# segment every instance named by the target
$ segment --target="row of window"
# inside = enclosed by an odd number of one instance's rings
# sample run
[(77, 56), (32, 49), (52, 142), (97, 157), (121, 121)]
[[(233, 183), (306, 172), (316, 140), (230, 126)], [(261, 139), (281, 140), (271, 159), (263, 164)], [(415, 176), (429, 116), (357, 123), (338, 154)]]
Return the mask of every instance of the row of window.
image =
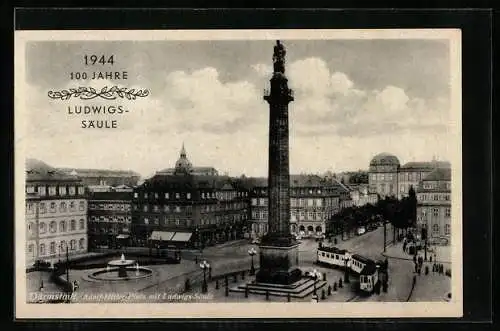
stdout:
[(77, 186), (55, 185), (46, 186), (42, 185), (36, 186), (32, 185), (28, 185), (26, 188), (26, 193), (37, 193), (41, 196), (56, 196), (56, 195), (60, 196), (64, 196), (68, 195), (73, 196), (78, 192), (79, 195), (83, 195), (85, 192), (84, 186)]
[[(67, 222), (63, 220), (59, 222), (59, 227), (57, 221), (51, 221), (48, 225), (44, 222), (39, 222), (39, 234), (44, 234), (48, 232), (50, 233), (54, 233), (58, 232), (58, 227), (61, 234), (68, 231), (77, 231), (77, 225), (76, 220), (71, 220), (69, 223), (69, 230), (67, 226)], [(27, 223), (28, 232), (32, 235), (35, 229), (36, 224), (32, 222)], [(78, 230), (85, 230), (85, 219), (80, 219), (78, 223)]]
[[(65, 254), (66, 250), (66, 241), (60, 241), (58, 246), (56, 246), (56, 242), (51, 242), (48, 247), (49, 249), (48, 254), (46, 250), (47, 249), (46, 245), (42, 242), (39, 246), (39, 256), (51, 255), (60, 254)], [(69, 245), (68, 250), (73, 251), (77, 249), (77, 241), (73, 239), (69, 241)], [(28, 244), (28, 253), (34, 257), (36, 255), (35, 248), (35, 244)], [(80, 250), (85, 249), (85, 238), (81, 238), (78, 242), (78, 249)]]
[(391, 181), (395, 179), (396, 179), (396, 174), (390, 173), (371, 173), (370, 176), (371, 181)]
[[(266, 223), (253, 223), (252, 226), (252, 231), (256, 233), (266, 233), (268, 230), (268, 224)], [(298, 228), (300, 234), (305, 234), (306, 232), (306, 227), (303, 225), (297, 226), (297, 224), (291, 224), (290, 227), (290, 231), (293, 235), (297, 233), (297, 228)], [(323, 230), (322, 226), (316, 226), (315, 229), (312, 225), (308, 225), (310, 226), (307, 226), (307, 231), (310, 235), (311, 234), (315, 232), (317, 233), (321, 233), (324, 231)]]
[(89, 209), (94, 210), (106, 210), (125, 211), (129, 211), (132, 209), (131, 208), (130, 204), (120, 203), (106, 204), (102, 203), (98, 204), (94, 203), (90, 203), (89, 205)]
[(398, 176), (400, 181), (410, 181), (417, 182), (421, 180), (422, 178), (423, 177), (429, 173), (427, 172), (403, 172), (398, 174), (400, 175)]
[[(432, 216), (436, 216), (435, 217), (439, 216), (442, 209), (442, 208), (431, 208)], [(446, 218), (447, 217), (451, 217), (451, 208), (444, 208)], [(422, 207), (421, 213), (421, 215), (424, 219), (427, 215), (427, 209), (423, 208)]]
[(421, 201), (450, 201), (450, 194), (418, 194), (417, 199)]
[[(332, 190), (317, 188), (313, 188), (305, 189), (307, 188), (301, 189), (297, 189), (291, 188), (290, 190), (290, 194), (293, 195), (305, 195), (310, 194), (308, 195), (318, 194), (322, 194), (322, 192), (327, 193), (331, 193), (335, 192)], [(268, 190), (266, 189), (255, 189), (251, 192), (255, 195), (266, 195), (268, 194)]]
[(90, 216), (89, 218), (91, 222), (121, 222), (119, 223), (131, 222), (131, 216)]
[[(230, 191), (224, 191), (222, 192), (201, 192), (200, 196), (202, 200), (203, 199), (211, 199), (209, 198), (224, 200), (232, 199), (238, 197), (248, 197), (248, 192)], [(188, 200), (192, 198), (191, 192), (177, 192), (173, 193), (167, 192), (163, 194), (164, 199), (169, 199), (173, 198), (178, 199), (184, 198)], [(146, 199), (153, 197), (156, 199), (159, 199), (160, 195), (159, 193), (151, 193), (145, 192), (143, 194), (143, 198)], [(139, 198), (139, 192), (134, 192), (134, 198)]]
[[(432, 227), (432, 232), (436, 234), (438, 234), (440, 232), (440, 228), (439, 224), (433, 224)], [(445, 235), (450, 235), (451, 231), (451, 227), (450, 224), (445, 224), (444, 228), (445, 230)]]
[[(67, 203), (63, 201), (59, 203), (59, 209), (56, 202), (52, 202), (48, 203), (43, 202), (39, 203), (39, 213), (42, 214), (49, 212), (54, 213), (58, 211), (61, 212), (66, 212), (68, 211), (72, 212), (77, 211), (76, 205), (76, 201), (71, 201)], [(33, 214), (35, 211), (35, 204), (31, 202), (27, 203), (26, 214)], [(85, 205), (85, 201), (79, 201), (78, 211), (86, 211)]]
[[(425, 181), (423, 184), (423, 188), (426, 189), (439, 189), (441, 186), (441, 182), (437, 181)], [(445, 185), (445, 189), (450, 190), (451, 190), (451, 182), (446, 182)]]

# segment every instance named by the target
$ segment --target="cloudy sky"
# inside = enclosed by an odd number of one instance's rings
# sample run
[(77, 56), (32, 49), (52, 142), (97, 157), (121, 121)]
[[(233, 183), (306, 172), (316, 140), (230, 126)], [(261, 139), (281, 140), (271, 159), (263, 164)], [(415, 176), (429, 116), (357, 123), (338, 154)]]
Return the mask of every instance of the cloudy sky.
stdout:
[[(40, 159), (54, 166), (97, 168), (130, 169), (147, 176), (158, 170), (172, 166), (178, 157), (180, 146), (184, 141), (190, 161), (196, 166), (212, 166), (231, 175), (263, 176), (267, 174), (268, 106), (261, 96), (271, 76), (273, 41), (115, 41), (52, 42), (31, 42), (26, 45), (26, 82), (29, 97), (24, 105), (28, 114), (25, 141), (28, 156)], [(295, 90), (295, 101), (290, 104), (290, 160), (292, 173), (366, 169), (371, 158), (379, 152), (393, 153), (404, 163), (412, 160), (449, 159), (452, 148), (450, 138), (450, 63), (448, 42), (439, 40), (336, 40), (300, 41), (286, 40), (287, 56), (287, 73), (290, 87)], [(87, 86), (98, 89), (106, 85), (150, 89), (149, 97), (133, 101), (121, 100), (109, 101), (53, 100), (47, 97), (47, 91)], [(95, 71), (83, 65), (82, 54), (114, 54), (115, 63), (111, 70), (128, 72), (128, 81), (69, 81), (70, 71)], [(130, 111), (122, 115), (91, 116), (69, 115), (67, 106), (122, 105)], [(116, 119), (120, 129), (97, 130), (80, 128), (80, 121), (89, 120)]]

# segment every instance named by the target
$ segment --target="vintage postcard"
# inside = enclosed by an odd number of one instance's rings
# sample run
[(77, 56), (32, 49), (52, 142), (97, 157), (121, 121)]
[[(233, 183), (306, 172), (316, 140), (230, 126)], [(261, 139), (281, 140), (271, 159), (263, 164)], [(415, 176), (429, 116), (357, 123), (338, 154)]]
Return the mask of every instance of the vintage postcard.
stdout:
[(391, 30), (263, 30), (15, 31), (15, 236), (16, 318), (94, 318), (339, 317), (462, 317), (461, 30)]

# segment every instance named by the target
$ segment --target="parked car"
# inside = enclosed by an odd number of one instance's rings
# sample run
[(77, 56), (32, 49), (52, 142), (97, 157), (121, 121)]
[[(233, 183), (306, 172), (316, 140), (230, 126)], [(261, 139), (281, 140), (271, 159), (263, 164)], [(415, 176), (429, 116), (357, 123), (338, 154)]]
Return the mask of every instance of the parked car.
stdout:
[(366, 228), (364, 227), (358, 227), (356, 233), (358, 235), (362, 235), (366, 233)]

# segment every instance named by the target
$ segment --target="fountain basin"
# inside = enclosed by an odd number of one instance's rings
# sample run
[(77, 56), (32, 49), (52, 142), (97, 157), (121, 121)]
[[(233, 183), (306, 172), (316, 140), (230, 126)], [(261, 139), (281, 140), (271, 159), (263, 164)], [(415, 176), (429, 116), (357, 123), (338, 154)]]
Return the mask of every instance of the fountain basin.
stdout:
[[(93, 272), (89, 274), (87, 280), (94, 281), (119, 281), (134, 280), (146, 278), (151, 277), (153, 272), (151, 269), (143, 267), (137, 267), (131, 265), (127, 267), (117, 267), (102, 269)], [(125, 276), (123, 276), (123, 271), (125, 271)]]

